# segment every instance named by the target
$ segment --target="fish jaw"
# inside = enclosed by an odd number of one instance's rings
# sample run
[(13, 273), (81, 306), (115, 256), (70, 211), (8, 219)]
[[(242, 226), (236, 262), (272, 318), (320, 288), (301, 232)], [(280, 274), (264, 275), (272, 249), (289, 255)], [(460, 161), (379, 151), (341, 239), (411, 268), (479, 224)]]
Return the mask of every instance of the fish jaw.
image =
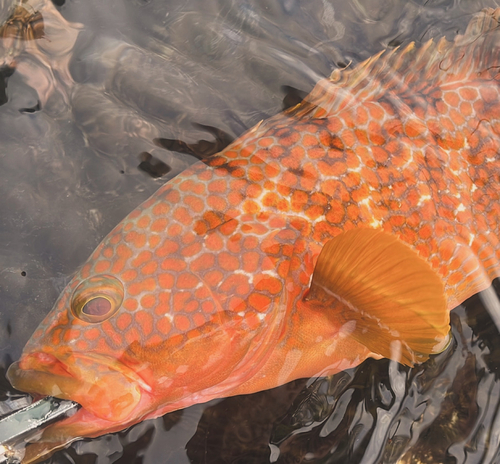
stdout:
[(74, 352), (52, 354), (41, 352), (24, 354), (20, 361), (12, 364), (8, 371), (7, 376), (12, 385), (19, 390), (38, 395), (48, 395), (78, 402), (88, 413), (97, 418), (116, 424), (122, 424), (137, 416), (137, 409), (142, 400), (147, 400), (151, 388), (133, 371), (116, 360), (92, 353), (82, 353)]

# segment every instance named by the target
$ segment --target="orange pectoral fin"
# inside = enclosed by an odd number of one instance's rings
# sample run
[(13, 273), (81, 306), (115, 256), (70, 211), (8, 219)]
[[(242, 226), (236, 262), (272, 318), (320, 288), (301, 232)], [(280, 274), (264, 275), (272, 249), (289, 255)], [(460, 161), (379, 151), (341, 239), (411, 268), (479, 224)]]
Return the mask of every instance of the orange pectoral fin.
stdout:
[(384, 232), (371, 229), (356, 229), (341, 234), (326, 243), (318, 258), (309, 293), (305, 297), (306, 303), (334, 310), (332, 316), (341, 324), (349, 322), (352, 329), (351, 336), (374, 353), (409, 365), (426, 360), (429, 355), (441, 351), (448, 345), (449, 317), (441, 279), (418, 254), (395, 237)]

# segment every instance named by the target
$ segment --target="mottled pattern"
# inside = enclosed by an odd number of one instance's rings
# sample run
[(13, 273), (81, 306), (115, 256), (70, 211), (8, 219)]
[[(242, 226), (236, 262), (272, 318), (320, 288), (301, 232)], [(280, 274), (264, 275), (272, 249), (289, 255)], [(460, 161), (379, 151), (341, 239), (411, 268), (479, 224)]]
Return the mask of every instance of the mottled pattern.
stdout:
[[(210, 386), (209, 393), (192, 399), (191, 403), (215, 396), (253, 390), (236, 388), (239, 382), (248, 380), (272, 354), (272, 347), (279, 345), (284, 368), (266, 384), (270, 387), (304, 374), (299, 366), (302, 315), (299, 303), (309, 285), (317, 256), (326, 240), (355, 227), (379, 228), (400, 238), (425, 258), (443, 279), (449, 310), (499, 277), (500, 171), (500, 90), (496, 80), (498, 69), (498, 30), (478, 35), (496, 25), (499, 12), (489, 12), (474, 19), (465, 35), (452, 44), (444, 40), (379, 54), (356, 68), (337, 73), (319, 83), (304, 103), (260, 124), (206, 163), (200, 162), (159, 189), (155, 195), (135, 210), (107, 236), (63, 293), (53, 311), (36, 332), (25, 351), (45, 350), (56, 354), (59, 349), (81, 352), (92, 351), (149, 364), (155, 379), (189, 371), (197, 361), (176, 365), (168, 353), (182, 351), (198, 353), (201, 373), (207, 359), (222, 360), (224, 352), (241, 349), (235, 361), (209, 367), (221, 378)], [(97, 274), (112, 274), (122, 281), (126, 291), (121, 309), (108, 320), (97, 325), (76, 320), (68, 308), (73, 290), (84, 279)], [(221, 333), (239, 347), (217, 346), (217, 340), (189, 351), (190, 340), (204, 339), (222, 327)], [(203, 350), (214, 349), (212, 356)], [(184, 397), (176, 393), (175, 401)]]

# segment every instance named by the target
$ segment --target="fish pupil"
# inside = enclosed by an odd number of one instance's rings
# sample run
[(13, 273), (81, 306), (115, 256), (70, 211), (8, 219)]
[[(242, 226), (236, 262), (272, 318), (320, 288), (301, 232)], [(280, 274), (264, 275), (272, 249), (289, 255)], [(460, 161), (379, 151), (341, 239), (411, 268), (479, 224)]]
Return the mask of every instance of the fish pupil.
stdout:
[(82, 311), (85, 314), (93, 316), (103, 316), (107, 314), (111, 309), (111, 305), (110, 301), (105, 298), (101, 297), (97, 297), (89, 301), (83, 306)]

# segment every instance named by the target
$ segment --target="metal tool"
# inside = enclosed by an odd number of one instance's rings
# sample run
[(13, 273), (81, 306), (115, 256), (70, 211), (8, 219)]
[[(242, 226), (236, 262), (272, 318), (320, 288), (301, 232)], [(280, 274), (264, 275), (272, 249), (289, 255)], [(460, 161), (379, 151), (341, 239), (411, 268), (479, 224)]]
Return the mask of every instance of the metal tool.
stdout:
[(55, 420), (67, 417), (75, 412), (79, 407), (78, 403), (59, 399), (52, 397), (47, 397), (35, 402), (28, 406), (15, 412), (0, 420), (0, 464), (7, 463), (16, 462), (15, 454), (15, 447), (19, 444), (20, 440), (33, 432), (46, 426)]

